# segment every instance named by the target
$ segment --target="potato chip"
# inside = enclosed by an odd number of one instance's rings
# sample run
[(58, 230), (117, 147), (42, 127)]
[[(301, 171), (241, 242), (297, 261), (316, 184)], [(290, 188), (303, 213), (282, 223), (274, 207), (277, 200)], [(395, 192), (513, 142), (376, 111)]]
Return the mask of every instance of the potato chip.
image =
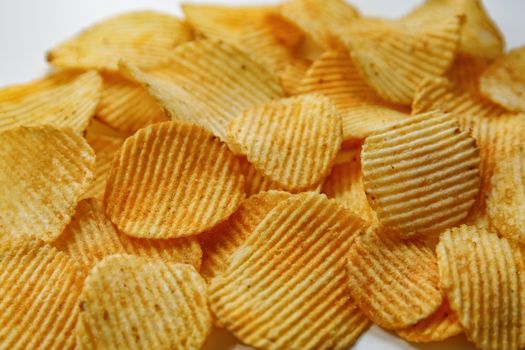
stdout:
[(438, 271), (435, 255), (423, 242), (416, 239), (403, 240), (383, 234), (374, 229), (370, 229), (367, 233), (359, 237), (350, 248), (348, 255), (348, 276), (349, 289), (356, 302), (365, 314), (375, 323), (387, 329), (401, 329), (411, 326), (433, 314), (438, 308), (442, 302), (442, 296), (438, 287)]
[(310, 188), (320, 183), (328, 173), (341, 146), (341, 120), (334, 106), (329, 99), (320, 95), (305, 95), (272, 102), (246, 110), (228, 125), (228, 143), (234, 145), (246, 155), (251, 164), (266, 177), (282, 186), (285, 190), (296, 191)]
[(282, 186), (272, 181), (265, 177), (244, 157), (240, 159), (241, 170), (245, 178), (245, 191), (248, 197), (264, 191), (273, 190), (282, 190)]
[(193, 235), (209, 229), (227, 219), (240, 205), (244, 197), (244, 181), (238, 161), (225, 145), (211, 134), (199, 126), (172, 121), (157, 124), (141, 129), (126, 140), (116, 155), (107, 181), (104, 199), (106, 213), (113, 223), (125, 234), (140, 238), (174, 238)]
[(442, 233), (437, 249), (441, 288), (446, 292), (451, 308), (455, 311), (467, 337), (481, 349), (522, 349), (525, 345), (525, 277), (525, 252), (523, 246), (515, 245), (491, 232), (484, 229), (464, 225)]
[(77, 327), (77, 344), (79, 349), (196, 349), (201, 349), (211, 331), (212, 319), (208, 306), (206, 283), (192, 266), (184, 264), (164, 263), (126, 255), (114, 255), (105, 258), (93, 268), (86, 280), (80, 298), (80, 312)]
[(479, 95), (479, 80), (482, 73), (489, 64), (489, 60), (477, 57), (462, 55), (458, 55), (446, 75), (449, 80), (457, 84), (470, 93), (475, 95)]
[(286, 96), (292, 96), (297, 95), (301, 93), (301, 83), (307, 71), (311, 64), (311, 61), (304, 59), (297, 59), (292, 62), (286, 65), (279, 74), (279, 78), (284, 92)]
[(229, 330), (242, 342), (259, 349), (347, 349), (367, 327), (369, 323), (349, 295), (345, 270), (345, 256), (355, 236), (364, 230), (364, 224), (356, 217), (323, 196), (312, 193), (302, 193), (280, 202), (271, 210), (230, 258), (227, 270), (212, 280), (210, 288), (211, 307), (219, 324)]
[(408, 115), (400, 111), (398, 106), (386, 102), (363, 80), (348, 53), (343, 51), (328, 51), (312, 64), (302, 81), (300, 91), (302, 93), (319, 93), (331, 98), (341, 115), (343, 126), (343, 137), (344, 141), (353, 140), (362, 140), (376, 130), (385, 127), (408, 117)]
[(482, 94), (496, 103), (512, 111), (525, 112), (525, 47), (521, 47), (510, 52), (505, 56), (499, 59), (484, 71), (480, 79), (480, 89)]
[(0, 133), (0, 211), (0, 235), (9, 235), (16, 236), (30, 234), (49, 242), (57, 238), (71, 219), (77, 203), (82, 195), (89, 187), (92, 180), (95, 163), (95, 154), (86, 141), (71, 129), (57, 129), (51, 126), (30, 127), (20, 126)]
[(97, 118), (94, 118), (86, 130), (85, 136), (88, 140), (92, 140), (99, 137), (121, 138), (123, 139), (131, 135), (128, 133), (114, 129), (98, 120)]
[(78, 74), (71, 72), (59, 72), (42, 79), (25, 84), (17, 85), (0, 89), (0, 131), (23, 125), (31, 126), (49, 124), (59, 127), (69, 127), (80, 133), (86, 130), (100, 100), (101, 90), (101, 79), (96, 72), (87, 72), (83, 74)]
[(279, 203), (289, 198), (292, 194), (281, 191), (265, 191), (257, 194), (245, 200), (239, 208), (228, 220), (200, 236), (203, 252), (203, 258), (201, 274), (208, 280), (220, 274), (225, 271), (228, 265), (228, 259), (237, 248), (241, 245), (268, 213), (272, 209)]
[(153, 11), (138, 11), (118, 15), (100, 22), (82, 32), (75, 37), (64, 42), (47, 53), (47, 61), (53, 66), (65, 68), (96, 69), (110, 71), (117, 71), (119, 60), (125, 60), (143, 68), (152, 67), (168, 61), (176, 46), (192, 39), (192, 33), (188, 26), (175, 17)]
[(480, 184), (479, 165), (480, 161), (479, 150), (474, 139), (465, 131), (461, 131), (459, 123), (450, 115), (435, 111), (417, 115), (410, 119), (380, 131), (368, 137), (363, 145), (362, 156), (363, 183), (371, 206), (376, 212), (381, 223), (389, 229), (404, 237), (408, 237), (418, 234), (430, 234), (457, 225), (465, 219), (478, 194)]
[(482, 57), (492, 59), (497, 57), (503, 53), (505, 43), (502, 34), (494, 22), (487, 13), (480, 0), (428, 0), (404, 17), (404, 20), (412, 22), (419, 22), (423, 24), (430, 22), (448, 18), (455, 15), (461, 15), (466, 18), (461, 28), (459, 51), (461, 53), (476, 57)]
[(196, 238), (186, 238), (163, 240), (154, 240), (134, 238), (121, 234), (104, 215), (104, 209), (101, 203), (95, 199), (87, 199), (79, 202), (76, 212), (71, 222), (66, 228), (62, 234), (53, 244), (58, 249), (67, 253), (81, 265), (89, 269), (108, 255), (125, 253), (170, 262), (184, 263), (193, 265), (196, 269), (200, 269), (202, 257), (202, 251)]
[(408, 105), (412, 102), (415, 91), (422, 80), (427, 77), (440, 76), (446, 72), (452, 63), (459, 43), (462, 18), (457, 16), (450, 16), (450, 18), (422, 23), (407, 21), (392, 21), (373, 19), (354, 21), (346, 30), (345, 39), (355, 64), (365, 81), (383, 98), (390, 102)]
[(462, 330), (456, 315), (450, 308), (449, 302), (445, 299), (440, 307), (432, 315), (427, 318), (408, 328), (396, 331), (399, 336), (411, 342), (422, 343), (441, 341), (460, 334)]
[(74, 331), (78, 316), (77, 302), (82, 288), (83, 278), (82, 274), (72, 259), (41, 241), (37, 239), (24, 237), (15, 238), (5, 237), (0, 239), (0, 348), (13, 350), (36, 349), (75, 349)]
[(104, 81), (101, 100), (97, 110), (97, 115), (99, 119), (116, 129), (131, 133), (150, 124), (166, 121), (167, 117), (160, 106), (153, 97), (151, 97), (146, 89), (140, 85), (127, 79), (116, 73), (103, 73)]
[(168, 64), (161, 66), (149, 71), (143, 71), (132, 65), (122, 66), (123, 71), (137, 81), (146, 86), (151, 94), (164, 108), (170, 119), (185, 121), (201, 125), (223, 140), (228, 122), (236, 117), (243, 110), (256, 105), (267, 102), (282, 95), (278, 79), (265, 67), (254, 61), (249, 54), (235, 47), (219, 41), (202, 40), (179, 46), (173, 55), (174, 59)]

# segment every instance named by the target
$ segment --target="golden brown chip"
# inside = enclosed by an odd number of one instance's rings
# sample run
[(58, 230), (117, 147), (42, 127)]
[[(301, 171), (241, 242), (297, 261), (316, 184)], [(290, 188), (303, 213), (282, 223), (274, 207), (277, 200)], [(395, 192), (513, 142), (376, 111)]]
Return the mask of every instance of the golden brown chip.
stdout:
[(368, 199), (382, 224), (403, 237), (408, 237), (418, 234), (429, 234), (457, 225), (465, 219), (478, 194), (480, 184), (479, 165), (480, 161), (479, 150), (474, 139), (465, 131), (461, 131), (459, 123), (451, 115), (438, 112), (430, 112), (414, 116), (410, 119), (377, 132), (366, 139), (362, 151), (362, 162), (363, 180)]
[(173, 262), (189, 264), (193, 265), (196, 269), (200, 269), (202, 257), (202, 251), (196, 238), (185, 238), (162, 240), (155, 240), (134, 238), (119, 233), (109, 220), (105, 217), (102, 203), (94, 199), (85, 199), (78, 204), (74, 217), (62, 234), (53, 244), (58, 249), (67, 253), (81, 265), (89, 269), (108, 255), (124, 253), (157, 259), (168, 263)]
[(231, 45), (222, 42), (209, 40), (201, 40), (182, 45), (176, 49), (173, 55), (173, 61), (167, 64), (148, 71), (144, 71), (132, 65), (122, 66), (122, 70), (128, 75), (148, 88), (149, 92), (163, 107), (171, 119), (185, 121), (201, 125), (223, 140), (228, 122), (236, 117), (245, 109), (280, 97), (282, 93), (277, 76), (273, 75), (268, 69), (258, 63), (247, 53)]
[(228, 220), (200, 236), (200, 241), (202, 245), (203, 255), (201, 274), (208, 280), (220, 274), (225, 271), (228, 265), (228, 259), (237, 248), (241, 245), (268, 213), (272, 209), (279, 203), (289, 198), (292, 194), (281, 191), (268, 191), (266, 192), (261, 192), (245, 200), (239, 208)]
[(23, 125), (31, 126), (49, 124), (59, 127), (69, 127), (80, 133), (86, 130), (100, 100), (101, 94), (101, 77), (93, 71), (82, 74), (78, 74), (74, 72), (64, 72), (56, 73), (42, 79), (28, 83), (0, 89), (0, 131)]
[(227, 270), (212, 280), (210, 291), (211, 307), (219, 324), (229, 330), (244, 343), (260, 349), (347, 349), (367, 327), (369, 323), (349, 295), (345, 270), (345, 256), (355, 236), (364, 230), (364, 224), (356, 217), (323, 196), (312, 193), (302, 193), (280, 202), (271, 210), (230, 258)]
[(88, 140), (91, 140), (100, 137), (122, 138), (123, 139), (130, 136), (128, 133), (114, 129), (103, 123), (96, 118), (94, 118), (87, 129), (85, 135)]
[(47, 241), (53, 241), (58, 237), (70, 220), (77, 203), (92, 181), (95, 164), (95, 154), (86, 141), (71, 129), (57, 129), (51, 126), (30, 127), (20, 126), (0, 133), (0, 236), (5, 235), (17, 236), (30, 234)]
[(354, 21), (346, 30), (345, 38), (346, 43), (352, 54), (353, 60), (365, 81), (383, 98), (392, 102), (407, 105), (411, 103), (415, 92), (421, 81), (427, 77), (440, 76), (444, 74), (453, 62), (460, 38), (461, 18), (457, 16), (451, 16), (440, 20), (421, 23), (414, 21), (392, 21), (373, 19)]
[(13, 350), (38, 349), (75, 349), (74, 331), (78, 316), (78, 300), (82, 287), (83, 275), (72, 259), (65, 254), (36, 239), (26, 237), (12, 238), (5, 237), (0, 239), (0, 349)]
[(340, 117), (331, 101), (327, 98), (320, 95), (304, 95), (275, 101), (246, 110), (228, 125), (228, 142), (243, 153), (254, 166), (258, 170), (266, 177), (291, 191), (296, 191), (310, 188), (320, 183), (328, 173), (341, 146), (341, 122)]
[(486, 59), (464, 55), (458, 55), (446, 75), (449, 80), (457, 84), (472, 94), (479, 95), (479, 80), (482, 73), (489, 64), (491, 62)]
[(201, 349), (211, 331), (212, 319), (208, 306), (206, 283), (192, 266), (184, 264), (164, 263), (127, 255), (114, 255), (105, 258), (92, 269), (85, 282), (80, 298), (80, 312), (76, 330), (78, 349), (163, 349), (196, 350)]
[(82, 32), (75, 37), (66, 41), (48, 52), (47, 59), (53, 66), (66, 68), (95, 69), (114, 71), (118, 71), (118, 64), (120, 60), (125, 60), (143, 68), (156, 66), (169, 60), (176, 46), (192, 39), (191, 30), (187, 25), (175, 17), (153, 11), (137, 11), (118, 15), (100, 22)]
[(116, 155), (107, 181), (104, 202), (107, 215), (124, 234), (140, 238), (174, 238), (193, 235), (209, 229), (225, 220), (239, 207), (244, 196), (244, 181), (238, 160), (217, 138), (199, 126), (172, 121), (156, 124), (142, 129), (126, 140)]
[(343, 127), (343, 140), (362, 140), (376, 130), (385, 127), (408, 117), (408, 115), (402, 112), (399, 107), (384, 101), (362, 78), (348, 53), (344, 51), (327, 51), (321, 55), (319, 59), (313, 62), (302, 81), (300, 91), (302, 93), (320, 93), (332, 99), (341, 115)]
[(510, 52), (505, 56), (499, 59), (484, 71), (480, 79), (480, 89), (482, 94), (496, 103), (512, 111), (525, 112), (525, 47), (521, 47)]
[(282, 190), (282, 186), (270, 180), (262, 175), (245, 157), (240, 159), (241, 170), (245, 178), (245, 191), (248, 197), (264, 191), (273, 190)]
[(131, 133), (150, 124), (166, 121), (167, 117), (160, 106), (144, 87), (123, 77), (116, 73), (106, 73), (102, 75), (104, 80), (101, 100), (97, 110), (97, 117), (111, 127), (126, 132)]
[(411, 326), (428, 317), (436, 311), (442, 302), (442, 296), (438, 287), (438, 272), (435, 254), (423, 242), (416, 239), (404, 240), (389, 236), (374, 229), (370, 229), (367, 233), (359, 237), (350, 248), (348, 255), (348, 276), (349, 290), (356, 302), (365, 314), (375, 323), (387, 329), (401, 329)]
[(297, 95), (301, 93), (301, 83), (307, 71), (311, 64), (311, 61), (303, 59), (297, 59), (292, 62), (286, 65), (279, 74), (279, 78), (284, 92), (287, 96), (292, 96)]
[(455, 312), (468, 338), (472, 341), (481, 349), (522, 349), (525, 345), (525, 273), (525, 251), (523, 246), (518, 246), (484, 229), (464, 225), (442, 233), (437, 249), (441, 288), (445, 291), (451, 307)]

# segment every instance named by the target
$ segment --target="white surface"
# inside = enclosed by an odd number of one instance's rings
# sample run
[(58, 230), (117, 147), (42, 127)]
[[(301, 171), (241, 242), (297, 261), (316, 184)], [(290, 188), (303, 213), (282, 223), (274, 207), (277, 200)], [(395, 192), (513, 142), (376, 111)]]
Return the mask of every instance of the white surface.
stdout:
[[(18, 82), (22, 82), (38, 77), (46, 72), (45, 51), (53, 46), (94, 22), (108, 16), (124, 11), (139, 9), (155, 9), (179, 15), (178, 1), (170, 0), (0, 0), (0, 86)], [(522, 17), (525, 12), (525, 0), (485, 0), (485, 5), (491, 15), (500, 27), (506, 38), (508, 48), (525, 45), (525, 28)], [(410, 349), (433, 350), (443, 349), (454, 350), (464, 350), (475, 349), (462, 337), (457, 337), (444, 343), (421, 345), (410, 344), (377, 327), (373, 328), (360, 338), (353, 349), (360, 350), (401, 350)], [(401, 15), (420, 2), (416, 0), (353, 0), (352, 3), (358, 6), (363, 14), (394, 17)], [(247, 347), (236, 345), (235, 338), (223, 331), (215, 331), (205, 350), (248, 349)], [(274, 0), (249, 1), (247, 0), (223, 1), (203, 0), (209, 3), (246, 4), (269, 3), (278, 3)], [(186, 2), (204, 2), (187, 0)]]

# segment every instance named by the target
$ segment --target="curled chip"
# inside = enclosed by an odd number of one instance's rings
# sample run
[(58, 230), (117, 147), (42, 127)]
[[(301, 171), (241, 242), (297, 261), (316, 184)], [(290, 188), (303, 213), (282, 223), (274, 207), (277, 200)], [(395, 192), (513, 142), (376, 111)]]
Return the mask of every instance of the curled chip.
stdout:
[(435, 254), (423, 242), (416, 239), (406, 240), (390, 237), (372, 228), (365, 234), (356, 239), (355, 243), (351, 246), (348, 255), (348, 276), (349, 290), (356, 302), (365, 314), (375, 323), (387, 329), (401, 329), (411, 326), (433, 314), (442, 303), (442, 296), (438, 286), (438, 272)]
[(302, 81), (300, 91), (302, 93), (320, 93), (332, 99), (341, 115), (343, 127), (343, 140), (362, 140), (376, 130), (385, 127), (408, 117), (408, 115), (402, 112), (399, 107), (385, 101), (363, 80), (348, 53), (344, 51), (326, 51), (310, 67)]
[(244, 195), (244, 181), (238, 160), (217, 138), (199, 126), (172, 121), (157, 124), (141, 129), (125, 141), (116, 155), (107, 181), (104, 201), (106, 214), (124, 234), (141, 238), (173, 238), (194, 235), (209, 229), (228, 218), (240, 205)]
[(408, 20), (394, 21), (371, 19), (355, 21), (346, 29), (345, 39), (355, 64), (365, 80), (380, 96), (388, 101), (401, 104), (410, 104), (414, 94), (419, 84), (424, 78), (443, 75), (453, 62), (460, 38), (461, 17), (452, 16), (436, 21), (434, 20), (422, 23)]
[(450, 308), (448, 301), (445, 299), (440, 307), (432, 315), (412, 326), (405, 329), (399, 330), (396, 333), (401, 337), (411, 342), (422, 343), (441, 341), (457, 335), (461, 333), (462, 329), (459, 323), (457, 316)]
[(75, 349), (74, 331), (78, 316), (78, 299), (82, 288), (83, 274), (71, 258), (37, 239), (26, 237), (13, 238), (4, 236), (0, 241), (0, 348), (13, 350), (36, 349)]
[(293, 191), (308, 189), (319, 184), (328, 173), (341, 146), (341, 119), (334, 106), (329, 99), (320, 95), (306, 95), (275, 101), (246, 110), (228, 125), (228, 143), (232, 145), (234, 149), (240, 150), (254, 166), (258, 170), (266, 177), (279, 184), (286, 190)]
[(510, 52), (496, 61), (484, 71), (480, 79), (480, 89), (482, 94), (496, 103), (510, 110), (515, 111), (525, 112), (525, 47), (521, 47)]
[(479, 191), (480, 180), (479, 169), (480, 158), (476, 140), (469, 136), (468, 132), (461, 131), (459, 123), (451, 115), (438, 112), (429, 112), (414, 116), (410, 119), (377, 132), (366, 139), (362, 149), (362, 162), (363, 180), (368, 200), (383, 225), (403, 237), (408, 237), (418, 234), (430, 234), (457, 225), (463, 221), (474, 203)]
[(95, 71), (80, 74), (65, 72), (56, 73), (42, 79), (28, 83), (0, 89), (0, 131), (23, 125), (31, 126), (49, 124), (59, 127), (68, 127), (80, 133), (86, 130), (101, 98), (101, 78)]
[(86, 279), (80, 298), (80, 312), (76, 330), (77, 336), (77, 345), (79, 349), (165, 349), (196, 350), (201, 349), (212, 328), (212, 318), (208, 307), (206, 285), (204, 280), (192, 266), (184, 264), (165, 263), (127, 255), (114, 255), (105, 258), (93, 268)]
[(71, 129), (57, 129), (51, 126), (29, 127), (21, 126), (0, 132), (0, 211), (0, 236), (4, 234), (15, 236), (31, 234), (45, 241), (53, 241), (58, 237), (73, 215), (77, 202), (90, 186), (95, 165), (95, 153), (85, 140)]
[(200, 238), (203, 251), (203, 258), (201, 274), (208, 280), (225, 271), (228, 265), (228, 259), (237, 248), (241, 245), (268, 213), (272, 209), (279, 203), (289, 198), (291, 194), (280, 191), (269, 191), (257, 194), (244, 201), (239, 209), (225, 222), (219, 225), (210, 231), (203, 234)]
[(153, 97), (151, 97), (146, 89), (137, 83), (129, 80), (116, 73), (103, 73), (104, 80), (101, 100), (97, 110), (97, 117), (105, 123), (118, 130), (130, 133), (151, 124), (168, 120), (165, 113)]
[(211, 306), (219, 324), (230, 331), (243, 342), (258, 349), (337, 349), (346, 350), (367, 327), (369, 323), (349, 295), (345, 270), (345, 256), (354, 238), (364, 230), (364, 224), (357, 218), (325, 197), (314, 193), (302, 193), (280, 202), (271, 210), (230, 258), (227, 271), (211, 280), (210, 297)]
[(141, 11), (123, 14), (107, 19), (94, 25), (73, 38), (61, 44), (48, 52), (47, 59), (53, 66), (65, 68), (97, 69), (117, 72), (119, 60), (125, 60), (141, 67), (151, 67), (168, 61), (174, 49), (178, 44), (191, 40), (192, 36), (190, 28), (185, 24), (175, 17), (151, 11)]
[(452, 309), (454, 310), (468, 338), (481, 349), (522, 349), (525, 345), (525, 274), (525, 251), (523, 247), (514, 244), (485, 229), (464, 225), (442, 233), (437, 249), (441, 287), (446, 293)]
[(224, 140), (227, 124), (246, 108), (264, 103), (281, 96), (282, 92), (277, 77), (270, 72), (266, 67), (258, 63), (246, 52), (242, 51), (236, 47), (219, 41), (207, 40), (201, 40), (181, 45), (172, 54), (173, 60), (167, 64), (148, 70), (141, 70), (133, 65), (125, 65), (121, 67), (124, 73), (146, 86), (151, 94), (162, 106), (171, 119), (185, 121), (201, 125)]
[(119, 233), (109, 220), (105, 217), (103, 206), (97, 199), (87, 199), (79, 202), (76, 212), (71, 222), (57, 240), (52, 244), (58, 249), (67, 253), (81, 265), (89, 269), (108, 255), (123, 253), (158, 259), (167, 262), (173, 262), (189, 264), (193, 265), (197, 270), (201, 267), (202, 251), (196, 238), (185, 238), (162, 240), (155, 240), (134, 238)]

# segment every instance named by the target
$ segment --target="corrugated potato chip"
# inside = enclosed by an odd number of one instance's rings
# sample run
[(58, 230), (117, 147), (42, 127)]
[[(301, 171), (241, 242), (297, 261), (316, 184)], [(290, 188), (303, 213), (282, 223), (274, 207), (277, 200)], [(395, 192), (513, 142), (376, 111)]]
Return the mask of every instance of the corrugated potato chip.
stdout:
[(226, 221), (210, 231), (206, 232), (199, 237), (203, 251), (203, 258), (201, 274), (208, 280), (225, 271), (228, 265), (228, 259), (232, 254), (245, 240), (252, 232), (255, 228), (277, 204), (289, 198), (292, 194), (282, 191), (270, 191), (259, 193), (245, 200), (236, 212)]
[(297, 95), (301, 93), (301, 83), (307, 71), (311, 64), (311, 60), (301, 59), (297, 59), (292, 62), (286, 65), (279, 74), (279, 78), (284, 92), (287, 96), (292, 96)]
[(79, 202), (72, 220), (61, 235), (53, 244), (58, 249), (67, 253), (80, 264), (89, 269), (108, 255), (123, 253), (170, 262), (192, 264), (196, 269), (200, 269), (202, 257), (202, 251), (196, 238), (187, 238), (156, 240), (134, 238), (121, 234), (105, 216), (102, 203), (94, 199), (87, 199)]
[(304, 95), (271, 102), (246, 110), (228, 125), (228, 143), (243, 153), (254, 166), (258, 170), (266, 177), (279, 184), (286, 190), (297, 191), (310, 188), (319, 184), (328, 173), (341, 146), (341, 119), (334, 106), (329, 99), (320, 95)]
[(182, 45), (172, 54), (173, 60), (167, 64), (148, 71), (143, 71), (132, 65), (122, 65), (122, 71), (148, 88), (149, 92), (163, 107), (170, 118), (174, 120), (181, 120), (201, 125), (223, 140), (228, 122), (238, 116), (240, 112), (250, 107), (261, 104), (280, 97), (282, 93), (277, 76), (273, 75), (267, 68), (258, 63), (246, 52), (242, 51), (236, 47), (223, 42), (208, 40), (201, 40)]
[(523, 247), (514, 244), (484, 229), (464, 225), (442, 233), (437, 249), (441, 288), (446, 292), (451, 308), (455, 311), (467, 337), (481, 349), (522, 349), (525, 345), (525, 273), (525, 251)]
[(95, 69), (111, 71), (117, 71), (119, 60), (125, 60), (143, 68), (152, 67), (169, 61), (175, 47), (180, 44), (192, 39), (192, 33), (188, 26), (175, 17), (152, 11), (138, 11), (118, 15), (100, 22), (85, 30), (72, 39), (66, 41), (49, 51), (47, 55), (48, 62), (54, 66), (66, 68)]
[(282, 186), (272, 181), (265, 177), (244, 157), (240, 159), (241, 170), (245, 178), (245, 191), (248, 197), (264, 191), (273, 190), (282, 190)]
[(94, 118), (86, 130), (85, 137), (89, 140), (91, 140), (98, 137), (102, 137), (121, 138), (123, 139), (130, 136), (128, 133), (114, 129), (100, 121), (96, 118)]
[(482, 94), (496, 103), (512, 111), (525, 112), (525, 47), (521, 47), (510, 52), (506, 55), (496, 61), (484, 71), (480, 79), (480, 89)]
[(324, 196), (312, 193), (301, 193), (281, 202), (271, 210), (230, 258), (227, 270), (212, 280), (210, 290), (211, 307), (219, 324), (230, 331), (243, 342), (259, 349), (347, 349), (370, 324), (348, 294), (345, 256), (355, 236), (364, 230), (364, 224), (356, 217)]
[(26, 237), (13, 238), (4, 236), (0, 241), (0, 349), (11, 350), (40, 349), (75, 349), (74, 331), (78, 316), (78, 299), (82, 288), (83, 274), (71, 258), (37, 239)]
[(114, 255), (105, 258), (92, 269), (85, 282), (80, 298), (80, 312), (76, 330), (77, 336), (77, 345), (79, 349), (163, 349), (198, 350), (202, 348), (211, 331), (212, 319), (208, 306), (206, 283), (192, 266), (183, 264), (164, 263), (126, 255)]
[[(459, 54), (445, 76), (449, 79), (449, 80), (461, 86), (462, 88), (475, 95), (479, 95), (479, 82), (481, 74), (490, 63), (491, 62), (487, 59)], [(422, 81), (420, 87), (426, 85)], [(428, 80), (432, 82), (432, 79)]]
[(116, 155), (107, 181), (104, 201), (106, 213), (113, 223), (125, 234), (140, 238), (174, 238), (193, 235), (209, 229), (227, 219), (240, 205), (244, 197), (244, 181), (238, 160), (217, 138), (199, 126), (172, 121), (157, 124), (141, 129), (126, 140)]
[(0, 236), (5, 235), (17, 236), (30, 234), (49, 242), (55, 240), (69, 222), (79, 200), (89, 187), (94, 175), (95, 159), (94, 152), (85, 140), (71, 129), (57, 129), (48, 125), (37, 127), (28, 127), (22, 126), (4, 131), (0, 133), (0, 214)]
[(86, 130), (100, 101), (102, 82), (100, 76), (94, 71), (81, 74), (74, 72), (58, 72), (39, 80), (24, 84), (7, 87), (0, 90), (0, 131), (23, 125), (31, 126), (49, 124), (59, 127), (68, 127), (80, 133)]
[(479, 192), (480, 181), (479, 168), (480, 158), (476, 140), (460, 129), (459, 123), (450, 115), (435, 111), (417, 115), (408, 120), (377, 132), (366, 139), (362, 151), (362, 166), (364, 186), (371, 206), (376, 212), (381, 223), (389, 229), (404, 237), (408, 237), (418, 234), (430, 234), (459, 224), (466, 218)]
[(401, 329), (411, 326), (428, 317), (438, 309), (442, 302), (442, 296), (438, 286), (438, 272), (436, 258), (433, 252), (423, 242), (416, 239), (404, 240), (389, 236), (373, 228), (355, 240), (349, 251), (347, 268), (348, 276), (349, 290), (356, 302), (366, 315), (375, 323), (387, 329)]

